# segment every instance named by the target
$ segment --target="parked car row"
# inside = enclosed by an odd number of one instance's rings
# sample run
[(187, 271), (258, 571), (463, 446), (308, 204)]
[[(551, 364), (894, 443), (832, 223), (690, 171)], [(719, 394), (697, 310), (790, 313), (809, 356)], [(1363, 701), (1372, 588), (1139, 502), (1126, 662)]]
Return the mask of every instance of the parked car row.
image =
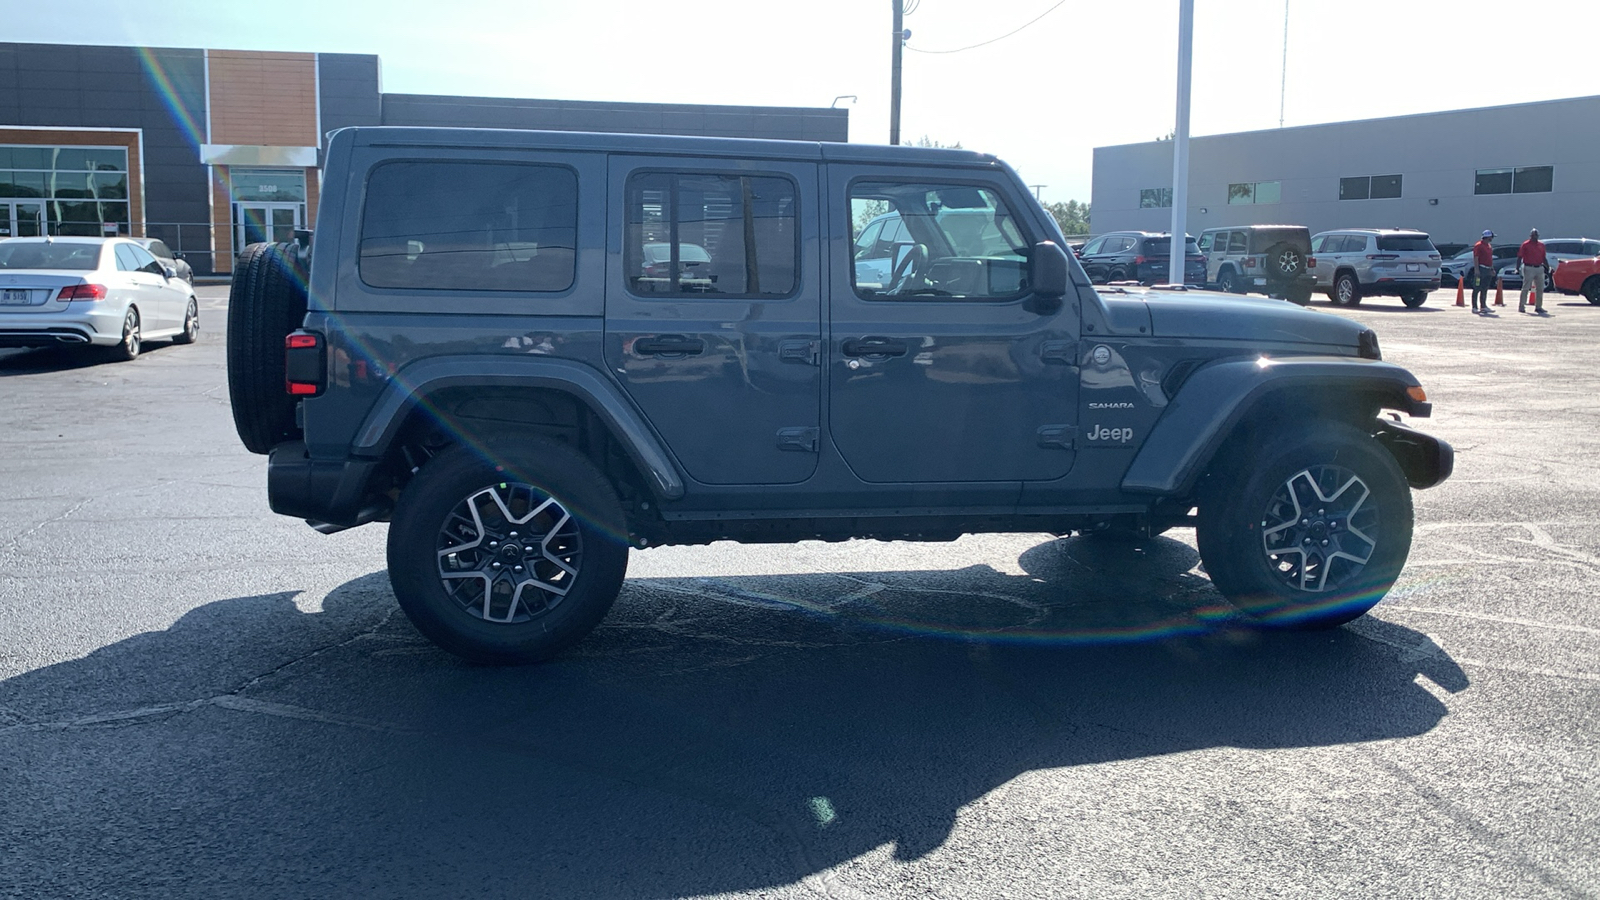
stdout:
[[(1226, 292), (1255, 292), (1305, 305), (1315, 292), (1326, 293), (1335, 305), (1353, 305), (1370, 296), (1399, 296), (1408, 307), (1421, 306), (1429, 291), (1441, 285), (1441, 257), (1427, 233), (1408, 229), (1343, 229), (1311, 235), (1306, 227), (1290, 225), (1251, 225), (1207, 228), (1195, 240), (1186, 266), (1185, 283), (1202, 285)], [(1129, 231), (1108, 233), (1092, 239), (1078, 252), (1086, 272), (1096, 284), (1129, 280), (1152, 284), (1165, 281), (1170, 237), (1163, 233)]]
[(169, 338), (176, 343), (192, 343), (199, 333), (198, 309), (193, 288), (170, 263), (157, 259), (137, 238), (19, 237), (0, 240), (0, 347), (62, 346), (101, 349), (114, 359), (130, 360), (138, 356), (145, 340)]

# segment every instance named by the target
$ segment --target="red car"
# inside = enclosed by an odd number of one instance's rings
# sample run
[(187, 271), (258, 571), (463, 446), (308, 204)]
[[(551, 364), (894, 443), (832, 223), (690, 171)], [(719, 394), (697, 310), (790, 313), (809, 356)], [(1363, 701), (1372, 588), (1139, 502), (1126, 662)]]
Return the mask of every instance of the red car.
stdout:
[(1570, 294), (1581, 294), (1593, 304), (1600, 305), (1600, 255), (1594, 258), (1561, 260), (1553, 274), (1553, 282), (1556, 290)]

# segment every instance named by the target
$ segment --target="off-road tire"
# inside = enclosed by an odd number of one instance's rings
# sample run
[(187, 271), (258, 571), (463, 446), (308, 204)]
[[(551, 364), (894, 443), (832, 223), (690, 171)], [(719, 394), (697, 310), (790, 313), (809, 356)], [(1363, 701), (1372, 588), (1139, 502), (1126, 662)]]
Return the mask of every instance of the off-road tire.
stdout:
[(1278, 280), (1287, 280), (1297, 277), (1306, 271), (1306, 254), (1297, 248), (1285, 243), (1274, 244), (1267, 252), (1265, 265), (1268, 277)]
[(1325, 421), (1273, 436), (1270, 441), (1237, 442), (1223, 449), (1222, 462), (1208, 473), (1202, 487), (1196, 540), (1209, 577), (1220, 592), (1252, 621), (1268, 628), (1329, 629), (1359, 617), (1377, 604), (1398, 577), (1410, 549), (1414, 512), (1406, 479), (1392, 455), (1370, 435), (1347, 423)]
[(1230, 293), (1241, 293), (1243, 289), (1239, 282), (1239, 277), (1232, 268), (1222, 270), (1218, 277), (1217, 286), (1219, 291)]
[(1427, 292), (1418, 291), (1403, 294), (1401, 299), (1404, 305), (1408, 308), (1418, 308), (1422, 306), (1426, 300), (1427, 296)]
[[(474, 663), (500, 665), (542, 661), (576, 644), (601, 622), (621, 590), (628, 559), (623, 516), (614, 488), (590, 461), (563, 443), (537, 435), (490, 443), (484, 451), (462, 445), (427, 462), (403, 492), (394, 511), (388, 537), (388, 571), (399, 605), (419, 631), (447, 650)], [(543, 582), (565, 589), (564, 595), (544, 588)], [(570, 573), (550, 557), (565, 558)]]
[(301, 325), (307, 310), (306, 267), (291, 243), (251, 244), (237, 260), (230, 292), (226, 342), (229, 392), (237, 434), (250, 453), (266, 454), (277, 444), (300, 436), (295, 424), (295, 400), (286, 393), (284, 338)]

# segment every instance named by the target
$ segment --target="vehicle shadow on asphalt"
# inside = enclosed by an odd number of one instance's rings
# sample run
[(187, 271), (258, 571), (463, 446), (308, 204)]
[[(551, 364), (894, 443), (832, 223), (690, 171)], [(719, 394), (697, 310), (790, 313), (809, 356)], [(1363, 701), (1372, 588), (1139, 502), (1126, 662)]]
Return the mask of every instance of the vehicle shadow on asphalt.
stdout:
[[(110, 358), (105, 348), (92, 347), (48, 347), (32, 349), (0, 349), (0, 378), (11, 376), (40, 374), (90, 368), (101, 366), (115, 366), (129, 364)], [(143, 345), (139, 359), (165, 351), (176, 345), (164, 340)]]
[[(1421, 634), (1373, 617), (1327, 633), (1245, 632), (1202, 575), (1188, 545), (1161, 538), (1123, 546), (1071, 538), (1036, 545), (1009, 568), (629, 580), (607, 623), (568, 654), (542, 666), (495, 669), (467, 665), (428, 644), (397, 614), (383, 572), (342, 584), (306, 613), (291, 593), (227, 599), (192, 610), (172, 625), (0, 683), (0, 771), (8, 772), (0, 846), (8, 860), (0, 890), (40, 896), (107, 890), (118, 895), (431, 896), (655, 897), (710, 894), (792, 884), (885, 846), (899, 859), (919, 859), (949, 840), (961, 810), (1027, 773), (1230, 747), (1269, 751), (1408, 738), (1431, 731), (1448, 711), (1418, 676), (1453, 694), (1469, 686), (1461, 667)], [(1028, 813), (1058, 847), (1087, 822), (1138, 816), (1151, 785), (1122, 794), (1054, 776), (1060, 793)], [(1204, 803), (1194, 786), (1247, 782), (1259, 756), (1227, 753), (1195, 758), (1195, 783), (1171, 786), (1172, 803)]]

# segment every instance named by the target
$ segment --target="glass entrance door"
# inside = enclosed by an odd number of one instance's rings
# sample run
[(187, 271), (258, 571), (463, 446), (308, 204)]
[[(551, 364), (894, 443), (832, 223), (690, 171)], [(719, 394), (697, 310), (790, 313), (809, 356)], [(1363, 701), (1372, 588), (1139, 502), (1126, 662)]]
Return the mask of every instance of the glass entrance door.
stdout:
[(39, 202), (28, 201), (0, 201), (0, 238), (11, 237), (29, 237), (42, 236), (44, 232), (43, 205)]
[(235, 226), (236, 230), (236, 252), (240, 252), (250, 244), (264, 242), (285, 242), (293, 240), (295, 230), (303, 227), (304, 204), (293, 203), (249, 202), (243, 201), (236, 204)]

